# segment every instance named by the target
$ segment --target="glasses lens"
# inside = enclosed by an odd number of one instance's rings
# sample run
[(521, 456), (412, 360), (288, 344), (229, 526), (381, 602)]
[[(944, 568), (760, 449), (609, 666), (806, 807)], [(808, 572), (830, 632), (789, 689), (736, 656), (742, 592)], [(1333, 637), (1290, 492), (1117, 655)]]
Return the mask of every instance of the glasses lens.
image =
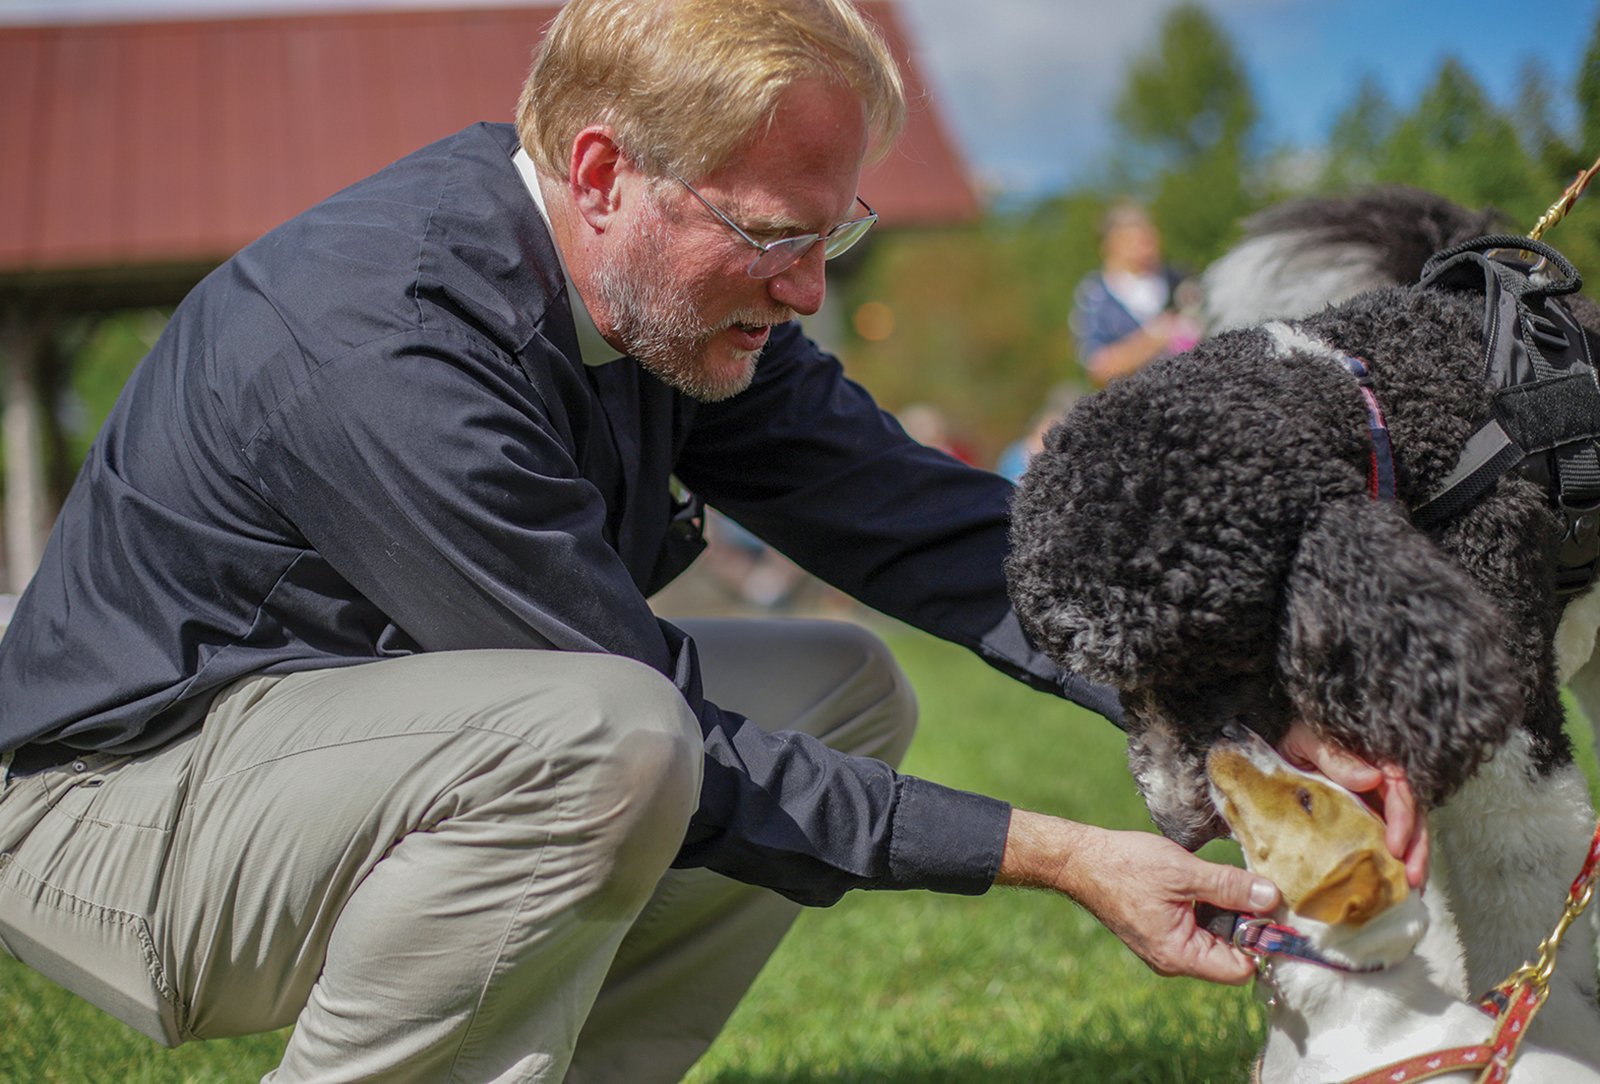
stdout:
[(767, 246), (752, 262), (748, 270), (751, 276), (759, 278), (771, 277), (784, 271), (804, 256), (819, 239), (816, 234), (806, 234), (777, 241)]
[(877, 220), (877, 215), (873, 214), (865, 217), (840, 224), (824, 238), (824, 251), (826, 259), (831, 259), (843, 253), (859, 241)]
[(839, 224), (827, 236), (820, 238), (814, 234), (806, 234), (773, 242), (755, 257), (748, 269), (749, 276), (759, 278), (771, 277), (783, 272), (804, 256), (819, 239), (823, 242), (824, 259), (830, 259), (846, 251), (859, 241), (878, 219), (875, 213), (862, 218)]

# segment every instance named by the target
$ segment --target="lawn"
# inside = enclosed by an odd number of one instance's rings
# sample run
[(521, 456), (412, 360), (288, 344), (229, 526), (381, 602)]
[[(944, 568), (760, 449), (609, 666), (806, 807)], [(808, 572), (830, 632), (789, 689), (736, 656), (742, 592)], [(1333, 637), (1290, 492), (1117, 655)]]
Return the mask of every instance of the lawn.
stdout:
[[(709, 1054), (688, 1078), (694, 1084), (818, 1084), (832, 1082), (1035, 1084), (1060, 1081), (1139, 1084), (1242, 1081), (1263, 1033), (1261, 1010), (1249, 991), (1155, 977), (1085, 913), (1063, 899), (1036, 892), (996, 890), (981, 898), (942, 897), (924, 893), (859, 893), (830, 909), (805, 913)], [(1102, 720), (1010, 682), (959, 650), (894, 626), (887, 632), (920, 694), (924, 722), (905, 769), (945, 783), (995, 794), (1019, 805), (1114, 827), (1148, 826), (1124, 766), (1120, 735)], [(284, 1034), (205, 1043), (164, 1051), (6, 959), (0, 962), (0, 1081), (33, 1084), (199, 1084), (255, 1080), (275, 1062)], [(1222, 861), (1237, 857), (1229, 845), (1214, 844), (1204, 854)]]

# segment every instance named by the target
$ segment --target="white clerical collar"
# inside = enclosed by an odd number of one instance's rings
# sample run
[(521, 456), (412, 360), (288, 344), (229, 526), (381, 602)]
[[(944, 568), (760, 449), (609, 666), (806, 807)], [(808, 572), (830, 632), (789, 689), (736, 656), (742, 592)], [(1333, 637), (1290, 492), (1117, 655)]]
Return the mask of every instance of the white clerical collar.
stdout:
[(519, 148), (512, 159), (549, 231), (558, 257), (575, 326), (582, 362), (590, 367), (608, 364), (624, 356), (604, 339), (573, 283), (554, 231), (550, 226), (550, 219), (538, 181), (536, 169), (525, 149)]

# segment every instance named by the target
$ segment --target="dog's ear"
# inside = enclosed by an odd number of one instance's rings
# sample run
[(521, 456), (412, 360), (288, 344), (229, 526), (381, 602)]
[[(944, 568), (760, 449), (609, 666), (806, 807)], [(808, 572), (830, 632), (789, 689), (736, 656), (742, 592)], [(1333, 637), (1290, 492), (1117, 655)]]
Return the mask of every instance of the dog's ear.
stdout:
[(1349, 855), (1315, 887), (1292, 907), (1297, 914), (1332, 925), (1360, 926), (1408, 896), (1408, 888), (1404, 866), (1388, 854), (1367, 849)]
[(1388, 760), (1404, 766), (1413, 788), (1427, 805), (1437, 804), (1466, 779), (1519, 722), (1525, 703), (1500, 633), (1507, 620), (1463, 572), (1410, 523), (1394, 504), (1361, 498), (1333, 502), (1321, 509), (1303, 534), (1286, 585), (1285, 634), (1280, 640), (1279, 667), (1296, 714), (1322, 735), (1370, 759)]

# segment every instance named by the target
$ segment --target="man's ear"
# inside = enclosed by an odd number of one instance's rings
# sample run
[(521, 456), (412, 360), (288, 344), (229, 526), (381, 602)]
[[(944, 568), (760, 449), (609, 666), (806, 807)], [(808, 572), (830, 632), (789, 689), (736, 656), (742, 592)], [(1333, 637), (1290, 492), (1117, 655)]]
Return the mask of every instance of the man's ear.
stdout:
[(1431, 807), (1444, 799), (1489, 756), (1523, 715), (1524, 699), (1501, 634), (1508, 621), (1484, 593), (1391, 503), (1357, 497), (1325, 505), (1304, 531), (1288, 577), (1278, 664), (1295, 711), (1323, 736), (1369, 758), (1399, 763), (1422, 801)]
[(623, 174), (633, 173), (630, 161), (626, 158), (616, 141), (614, 132), (607, 126), (593, 125), (584, 129), (574, 138), (567, 182), (571, 190), (576, 208), (586, 223), (596, 232), (605, 232), (621, 203)]
[(1332, 925), (1360, 926), (1408, 896), (1408, 889), (1404, 865), (1385, 852), (1381, 854), (1371, 850), (1362, 850), (1345, 858), (1335, 869), (1293, 907), (1294, 913)]

